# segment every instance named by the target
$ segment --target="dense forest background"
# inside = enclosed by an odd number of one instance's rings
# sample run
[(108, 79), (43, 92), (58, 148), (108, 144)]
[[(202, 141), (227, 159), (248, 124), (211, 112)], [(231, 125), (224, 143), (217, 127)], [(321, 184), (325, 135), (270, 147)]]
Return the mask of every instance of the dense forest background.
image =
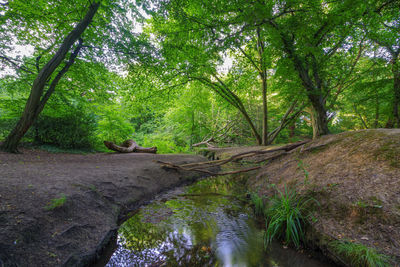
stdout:
[(104, 150), (103, 141), (121, 142), (126, 139), (133, 139), (143, 146), (157, 146), (160, 153), (190, 151), (192, 145), (201, 142), (222, 146), (284, 143), (331, 133), (368, 128), (400, 128), (399, 106), (400, 102), (400, 2), (395, 0), (289, 1), (209, 0), (155, 0), (151, 1), (73, 0), (0, 0), (0, 138), (3, 150), (14, 151), (19, 143), (29, 143), (49, 149), (61, 148), (95, 150)]

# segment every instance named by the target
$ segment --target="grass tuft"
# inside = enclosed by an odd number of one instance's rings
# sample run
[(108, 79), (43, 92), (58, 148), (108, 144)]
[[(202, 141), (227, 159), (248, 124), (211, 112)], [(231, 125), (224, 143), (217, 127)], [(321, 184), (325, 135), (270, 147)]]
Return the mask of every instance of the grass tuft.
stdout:
[(379, 253), (375, 249), (367, 247), (363, 244), (355, 243), (340, 241), (334, 241), (330, 243), (333, 249), (338, 253), (349, 259), (352, 266), (361, 267), (386, 267), (391, 266), (390, 261), (390, 257)]
[(67, 199), (65, 195), (66, 194), (61, 194), (61, 196), (62, 197), (58, 198), (51, 199), (50, 204), (45, 207), (45, 209), (49, 211), (52, 210), (53, 210), (64, 205)]
[(294, 190), (288, 190), (286, 186), (284, 192), (278, 191), (279, 193), (272, 198), (266, 211), (266, 229), (264, 241), (265, 246), (269, 245), (271, 241), (277, 238), (283, 238), (287, 244), (293, 244), (298, 248), (304, 236), (304, 222), (309, 211), (311, 201), (316, 201), (315, 199), (302, 197)]

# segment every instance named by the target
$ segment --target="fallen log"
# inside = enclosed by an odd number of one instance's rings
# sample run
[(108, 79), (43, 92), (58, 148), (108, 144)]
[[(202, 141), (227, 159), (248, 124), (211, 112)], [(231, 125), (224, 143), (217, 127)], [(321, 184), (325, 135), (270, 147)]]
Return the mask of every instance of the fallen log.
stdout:
[(255, 150), (236, 154), (232, 156), (227, 159), (210, 161), (203, 162), (197, 163), (192, 163), (180, 165), (180, 166), (186, 168), (190, 168), (187, 170), (202, 168), (207, 168), (215, 166), (219, 166), (223, 165), (232, 161), (236, 161), (244, 158), (251, 157), (258, 155), (268, 154), (271, 153), (279, 151), (286, 152), (288, 152), (292, 150), (309, 142), (311, 141), (309, 140), (305, 140), (307, 141), (301, 141), (283, 146), (274, 149), (264, 150)]
[(160, 167), (167, 169), (171, 169), (189, 171), (194, 171), (206, 173), (213, 176), (221, 176), (225, 175), (236, 174), (256, 170), (262, 168), (262, 166), (258, 166), (230, 171), (224, 172), (215, 172), (208, 170), (208, 168), (220, 166), (226, 164), (230, 162), (249, 157), (271, 153), (276, 152), (283, 152), (276, 155), (272, 155), (254, 163), (259, 163), (266, 160), (271, 160), (291, 152), (296, 148), (297, 148), (311, 141), (307, 140), (305, 141), (301, 141), (283, 146), (274, 149), (266, 150), (255, 150), (241, 153), (234, 155), (227, 159), (221, 160), (209, 161), (197, 163), (193, 163), (177, 165), (169, 162), (155, 161), (163, 166)]
[(122, 153), (154, 153), (154, 155), (157, 151), (157, 147), (141, 147), (133, 140), (130, 139), (125, 141), (119, 146), (112, 142), (108, 141), (104, 141), (104, 144), (108, 149)]
[(189, 168), (181, 167), (184, 165), (177, 165), (169, 162), (157, 161), (156, 162), (162, 165), (161, 167), (165, 169), (171, 169), (187, 171), (195, 171), (205, 173), (214, 176), (222, 176), (226, 175), (235, 174), (256, 170), (261, 168), (261, 166), (257, 166), (248, 168), (231, 171), (223, 172), (214, 172), (206, 169), (200, 168)]

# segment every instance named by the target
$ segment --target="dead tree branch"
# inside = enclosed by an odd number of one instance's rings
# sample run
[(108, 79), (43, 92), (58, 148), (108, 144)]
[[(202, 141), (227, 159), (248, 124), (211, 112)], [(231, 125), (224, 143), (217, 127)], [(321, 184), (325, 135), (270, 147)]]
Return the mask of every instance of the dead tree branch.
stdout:
[(207, 170), (207, 168), (215, 167), (223, 165), (233, 161), (253, 156), (276, 152), (280, 151), (285, 152), (262, 160), (263, 161), (277, 157), (287, 153), (292, 150), (309, 142), (309, 140), (306, 140), (286, 145), (275, 149), (265, 150), (255, 150), (241, 153), (234, 155), (227, 159), (221, 160), (210, 161), (197, 163), (193, 163), (178, 165), (168, 162), (156, 161), (161, 164), (163, 168), (179, 170), (192, 171), (196, 171), (206, 173), (211, 175), (216, 176), (241, 173), (250, 171), (255, 170), (261, 168), (261, 166), (251, 167), (252, 168), (241, 169), (233, 171), (225, 172), (220, 173)]

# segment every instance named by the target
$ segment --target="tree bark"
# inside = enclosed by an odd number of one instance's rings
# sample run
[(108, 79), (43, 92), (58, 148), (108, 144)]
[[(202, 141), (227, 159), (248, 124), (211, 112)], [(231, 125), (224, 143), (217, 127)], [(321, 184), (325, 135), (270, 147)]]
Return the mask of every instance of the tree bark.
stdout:
[(380, 113), (379, 115), (380, 110), (379, 95), (377, 90), (375, 93), (375, 115), (374, 128), (378, 128), (379, 126), (379, 119)]
[(287, 35), (274, 21), (269, 21), (270, 25), (278, 31), (282, 41), (284, 50), (292, 61), (295, 68), (310, 101), (312, 106), (312, 116), (313, 137), (314, 139), (318, 137), (329, 133), (328, 124), (328, 120), (325, 102), (322, 89), (323, 89), (323, 82), (319, 74), (319, 65), (315, 57), (312, 53), (308, 54), (307, 57), (311, 59), (311, 63), (298, 55), (294, 46), (295, 45), (294, 40)]
[(312, 104), (311, 120), (312, 124), (313, 132), (313, 139), (317, 138), (323, 135), (325, 135), (329, 133), (328, 124), (328, 120), (326, 112), (324, 105), (314, 104)]
[[(47, 82), (56, 69), (62, 62), (73, 45), (80, 37), (89, 25), (91, 22), (99, 7), (100, 3), (98, 2), (93, 2), (85, 16), (67, 36), (56, 53), (50, 60), (41, 70), (33, 83), (29, 97), (22, 115), (20, 119), (14, 128), (7, 137), (2, 146), (3, 150), (14, 153), (19, 152), (17, 148), (20, 141), (39, 115), (44, 106), (62, 75), (67, 71), (60, 70), (61, 76), (57, 75), (55, 79), (54, 87), (50, 86), (48, 91), (42, 100), (43, 92)], [(43, 100), (43, 105), (41, 108), (41, 101)], [(68, 71), (69, 66), (67, 68)]]
[(393, 92), (393, 111), (392, 109), (394, 123), (393, 126), (397, 128), (400, 128), (400, 113), (399, 109), (400, 101), (400, 70), (399, 66), (398, 57), (399, 53), (397, 51), (396, 55), (393, 55), (392, 64), (392, 72), (394, 77)]
[(262, 145), (264, 145), (265, 146), (269, 144), (268, 137), (268, 116), (267, 95), (267, 73), (265, 64), (264, 59), (264, 44), (261, 39), (261, 36), (260, 29), (258, 26), (257, 31), (257, 44), (258, 52), (260, 60), (259, 74), (262, 84), (262, 98), (263, 102), (262, 107), (263, 107), (262, 112), (263, 110), (262, 121)]
[(127, 140), (120, 145), (122, 146), (119, 146), (112, 142), (106, 141), (104, 141), (105, 146), (109, 149), (115, 151), (122, 153), (134, 153), (132, 152), (141, 153), (154, 153), (154, 155), (157, 151), (157, 147), (150, 147), (148, 148), (139, 146), (134, 140)]

